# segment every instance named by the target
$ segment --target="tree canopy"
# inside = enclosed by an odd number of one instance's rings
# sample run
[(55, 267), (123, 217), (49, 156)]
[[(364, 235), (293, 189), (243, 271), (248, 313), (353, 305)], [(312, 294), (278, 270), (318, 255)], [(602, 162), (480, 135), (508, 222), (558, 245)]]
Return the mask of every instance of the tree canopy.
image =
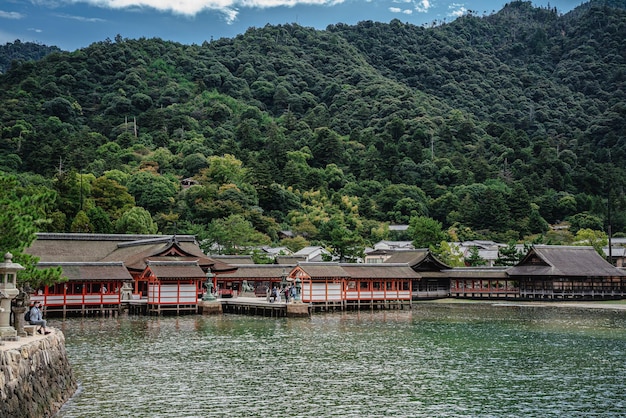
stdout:
[[(322, 31), (293, 24), (250, 28), (245, 34), (190, 46), (156, 39), (126, 39), (120, 36), (71, 52), (41, 49), (41, 56), (27, 53), (33, 46), (16, 42), (4, 48), (26, 58), (14, 60), (0, 79), (0, 172), (12, 174), (22, 187), (52, 191), (50, 202), (41, 207), (36, 230), (55, 232), (77, 230), (129, 232), (193, 233), (216, 240), (226, 220), (250, 227), (248, 238), (221, 237), (229, 249), (256, 242), (278, 243), (280, 230), (291, 230), (311, 244), (332, 249), (340, 259), (358, 257), (360, 249), (389, 236), (388, 226), (427, 218), (439, 223), (443, 232), (453, 231), (457, 238), (483, 238), (502, 242), (539, 240), (572, 243), (578, 230), (612, 231), (626, 233), (626, 200), (623, 192), (626, 179), (626, 62), (623, 58), (623, 41), (626, 37), (625, 2), (593, 0), (562, 16), (554, 8), (536, 8), (530, 2), (514, 1), (490, 15), (467, 14), (456, 20), (423, 27), (394, 20), (388, 23), (365, 21), (355, 25), (335, 24)], [(571, 234), (553, 234), (548, 225), (566, 222), (572, 226)], [(417, 246), (441, 244), (435, 235)]]

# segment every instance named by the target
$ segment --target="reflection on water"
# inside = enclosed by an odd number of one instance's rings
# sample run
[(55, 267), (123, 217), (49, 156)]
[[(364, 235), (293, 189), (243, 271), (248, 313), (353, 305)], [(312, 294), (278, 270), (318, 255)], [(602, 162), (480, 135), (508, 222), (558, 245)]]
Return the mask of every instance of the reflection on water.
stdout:
[(400, 416), (424, 417), (531, 416), (612, 416), (624, 414), (626, 399), (626, 312), (600, 311), (515, 306), (419, 304), (411, 311), (324, 314), (305, 319), (283, 319), (239, 316), (125, 317), (114, 319), (70, 319), (58, 324), (65, 333), (68, 353), (82, 389), (59, 413), (59, 417), (127, 417), (360, 416), (377, 417)]

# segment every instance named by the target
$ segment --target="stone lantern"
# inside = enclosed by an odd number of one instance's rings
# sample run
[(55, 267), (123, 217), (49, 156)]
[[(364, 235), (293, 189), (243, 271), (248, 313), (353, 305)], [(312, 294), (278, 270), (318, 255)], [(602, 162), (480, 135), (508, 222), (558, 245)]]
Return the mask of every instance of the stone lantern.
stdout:
[(295, 281), (296, 292), (295, 301), (297, 302), (301, 302), (302, 280), (298, 276)]
[(206, 292), (202, 297), (203, 302), (204, 301), (214, 301), (217, 299), (216, 298), (213, 294), (214, 284), (213, 282), (216, 276), (209, 268), (207, 271), (205, 284)]
[(13, 255), (9, 253), (4, 254), (4, 263), (0, 263), (0, 337), (17, 337), (17, 332), (15, 328), (10, 325), (11, 301), (19, 294), (19, 290), (17, 287), (17, 272), (20, 270), (24, 270), (24, 267), (19, 264), (13, 263), (12, 260)]

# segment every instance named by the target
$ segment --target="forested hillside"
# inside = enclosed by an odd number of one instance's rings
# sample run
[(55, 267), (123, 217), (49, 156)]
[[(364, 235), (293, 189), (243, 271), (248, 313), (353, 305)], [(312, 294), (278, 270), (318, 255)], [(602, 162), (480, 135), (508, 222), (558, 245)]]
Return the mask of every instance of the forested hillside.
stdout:
[(21, 42), (19, 39), (14, 42), (0, 45), (0, 74), (6, 72), (10, 67), (12, 62), (16, 61), (17, 63), (25, 61), (36, 61), (53, 52), (60, 52), (61, 50), (55, 46), (48, 46), (30, 42)]
[[(277, 243), (279, 230), (293, 230), (298, 236), (282, 242), (296, 249), (311, 242), (326, 245), (340, 256), (349, 256), (370, 243), (390, 237), (386, 225), (411, 222), (410, 238), (429, 217), (441, 223), (452, 239), (487, 238), (502, 241), (572, 242), (578, 230), (607, 231), (610, 201), (612, 232), (626, 232), (623, 191), (626, 174), (626, 12), (623, 1), (594, 1), (561, 16), (555, 9), (533, 8), (529, 2), (513, 2), (488, 17), (469, 14), (450, 23), (424, 28), (395, 20), (389, 23), (362, 22), (354, 26), (335, 24), (322, 31), (295, 25), (252, 27), (243, 35), (192, 46), (156, 39), (113, 39), (72, 52), (55, 52), (38, 61), (15, 62), (0, 79), (0, 170), (17, 177), (26, 194), (45, 189), (55, 190), (55, 200), (41, 209), (47, 219), (40, 227), (48, 231), (196, 233), (208, 245), (218, 243), (224, 251), (235, 252), (248, 245)], [(569, 233), (554, 235), (547, 225), (568, 220), (572, 226)], [(192, 187), (181, 187), (181, 179), (192, 179)]]

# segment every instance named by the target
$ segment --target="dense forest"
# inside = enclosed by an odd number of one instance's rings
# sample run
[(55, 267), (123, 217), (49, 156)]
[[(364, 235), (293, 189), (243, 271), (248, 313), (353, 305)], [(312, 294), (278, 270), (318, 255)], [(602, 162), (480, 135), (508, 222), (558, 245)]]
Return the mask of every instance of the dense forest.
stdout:
[(0, 45), (0, 74), (7, 72), (14, 60), (18, 66), (19, 62), (30, 61), (36, 61), (53, 52), (62, 52), (57, 46), (48, 46), (31, 42), (21, 42), (19, 39), (14, 42)]
[[(51, 47), (43, 58), (15, 51), (21, 45), (40, 52), (30, 44), (10, 43), (14, 59), (0, 80), (0, 168), (14, 198), (39, 192), (47, 197), (39, 207), (40, 231), (116, 233), (195, 233), (205, 246), (232, 253), (257, 245), (278, 244), (282, 229), (295, 233), (280, 243), (296, 250), (307, 244), (323, 244), (341, 258), (349, 258), (380, 239), (416, 239), (416, 233), (433, 224), (445, 231), (444, 240), (491, 239), (502, 242), (572, 243), (582, 231), (613, 235), (626, 232), (624, 188), (626, 170), (626, 1), (594, 0), (562, 16), (556, 9), (533, 7), (530, 2), (516, 1), (489, 15), (471, 12), (456, 20), (423, 27), (394, 20), (388, 23), (365, 21), (353, 26), (338, 23), (322, 31), (293, 24), (252, 28), (233, 38), (207, 41), (199, 45), (187, 45), (156, 39), (108, 39), (69, 53)], [(390, 236), (388, 224), (410, 224), (408, 233)], [(548, 225), (566, 222), (570, 229), (554, 231)]]

